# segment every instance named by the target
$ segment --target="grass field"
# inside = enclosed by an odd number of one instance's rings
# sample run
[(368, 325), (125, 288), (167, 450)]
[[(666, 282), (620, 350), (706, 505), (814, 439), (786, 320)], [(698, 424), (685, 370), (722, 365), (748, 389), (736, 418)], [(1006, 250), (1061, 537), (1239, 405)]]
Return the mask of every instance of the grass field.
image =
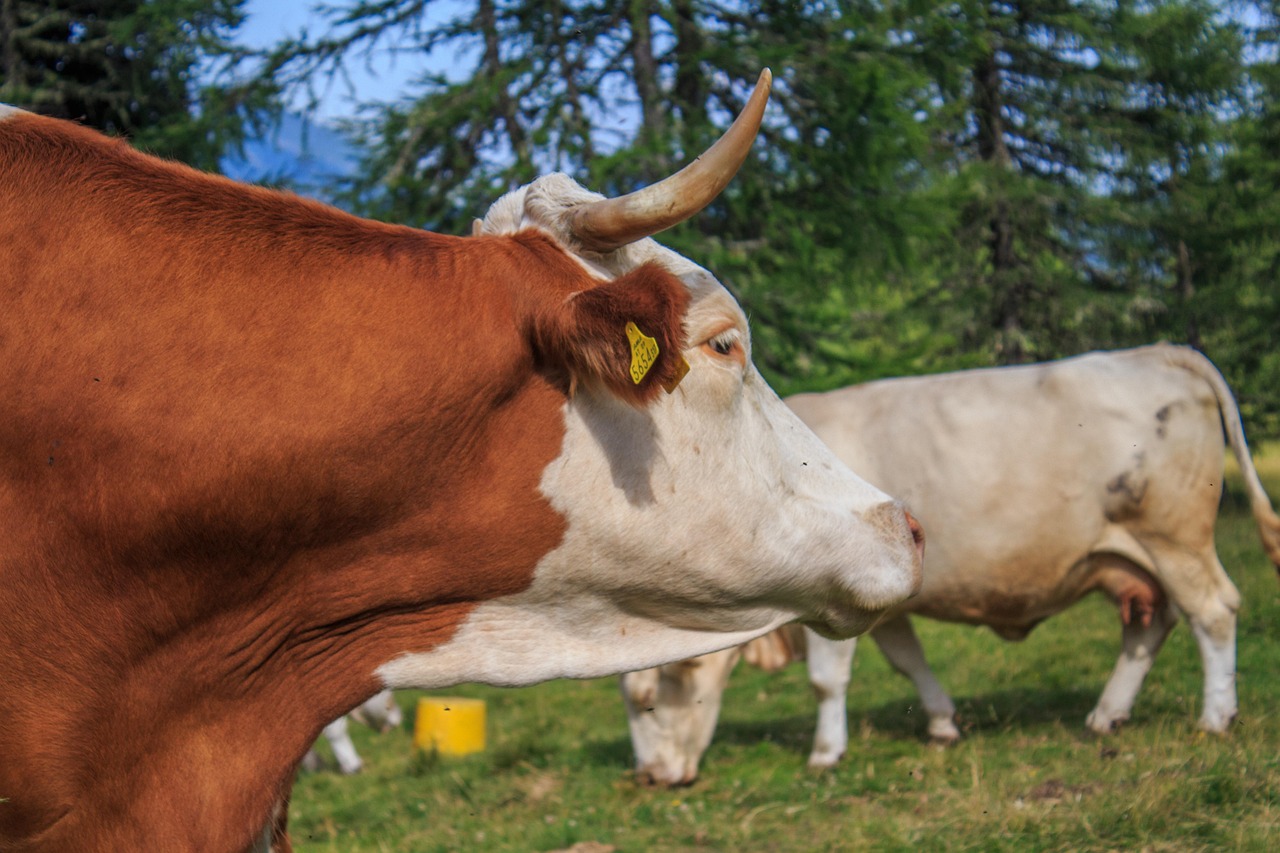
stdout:
[[(837, 769), (819, 774), (805, 770), (816, 710), (801, 666), (770, 677), (741, 667), (730, 684), (718, 733), (694, 787), (671, 791), (641, 788), (630, 777), (630, 747), (616, 679), (554, 683), (514, 691), (467, 685), (447, 693), (482, 698), (489, 704), (489, 750), (475, 757), (449, 761), (414, 754), (411, 743), (413, 692), (399, 694), (408, 719), (403, 729), (383, 736), (351, 726), (367, 769), (358, 777), (341, 777), (331, 770), (300, 776), (294, 795), (290, 826), (299, 853), (326, 851), (548, 851), (590, 841), (629, 851), (1045, 850), (1280, 851), (1280, 583), (1263, 554), (1237, 480), (1230, 480), (1218, 528), (1219, 554), (1243, 595), (1238, 641), (1239, 721), (1227, 738), (1196, 732), (1202, 682), (1198, 653), (1185, 623), (1177, 627), (1162, 651), (1125, 729), (1103, 740), (1087, 734), (1083, 725), (1119, 652), (1119, 623), (1113, 606), (1096, 597), (1043, 624), (1024, 643), (1008, 644), (985, 630), (917, 620), (917, 629), (936, 672), (958, 703), (965, 739), (947, 750), (927, 745), (911, 684), (891, 671), (871, 642), (860, 647), (849, 697), (851, 749)], [(1280, 445), (1256, 455), (1271, 496), (1280, 498)]]

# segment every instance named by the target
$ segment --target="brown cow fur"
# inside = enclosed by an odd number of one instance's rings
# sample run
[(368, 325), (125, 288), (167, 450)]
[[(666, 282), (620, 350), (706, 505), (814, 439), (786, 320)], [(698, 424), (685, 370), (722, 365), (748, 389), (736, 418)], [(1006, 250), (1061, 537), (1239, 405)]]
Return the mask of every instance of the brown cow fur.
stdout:
[(603, 287), (542, 233), (459, 239), (368, 221), (282, 193), (242, 185), (152, 158), (72, 124), (22, 115), (0, 122), (0, 493), (0, 798), (0, 848), (7, 850), (242, 850), (254, 842), (289, 786), (292, 769), (325, 724), (376, 691), (374, 668), (405, 651), (423, 651), (448, 638), (477, 602), (527, 587), (537, 560), (560, 542), (564, 523), (538, 491), (539, 474), (560, 449), (567, 379), (601, 382), (638, 403), (650, 398), (676, 368), (665, 359), (638, 388), (627, 378), (621, 319), (643, 318), (646, 333), (678, 348), (687, 290), (659, 267), (645, 267)]

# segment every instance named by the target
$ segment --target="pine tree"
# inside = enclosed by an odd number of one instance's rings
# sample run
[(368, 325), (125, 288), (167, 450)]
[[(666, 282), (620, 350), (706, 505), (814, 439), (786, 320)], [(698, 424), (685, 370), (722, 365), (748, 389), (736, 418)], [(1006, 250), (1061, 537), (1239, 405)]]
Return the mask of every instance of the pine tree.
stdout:
[(1275, 153), (1280, 150), (1280, 7), (1275, 2), (1252, 5), (1238, 17), (1247, 49), (1241, 52), (1248, 60), (1248, 85), (1237, 114), (1225, 125), (1227, 146), (1211, 181), (1197, 189), (1203, 212), (1187, 233), (1194, 265), (1195, 284), (1192, 305), (1206, 352), (1213, 357), (1233, 387), (1252, 439), (1280, 436), (1280, 285), (1280, 162)]
[[(942, 5), (922, 0), (775, 0), (746, 4), (691, 0), (472, 0), (444, 25), (430, 22), (427, 0), (364, 0), (338, 10), (324, 39), (284, 44), (267, 68), (274, 81), (303, 83), (340, 70), (347, 57), (380, 44), (455, 56), (462, 73), (424, 77), (412, 91), (370, 108), (359, 125), (370, 154), (350, 192), (352, 206), (373, 215), (458, 233), (500, 193), (551, 169), (566, 171), (592, 188), (615, 196), (664, 175), (700, 152), (735, 115), (761, 66), (775, 71), (774, 97), (752, 163), (706, 212), (661, 239), (714, 268), (739, 297), (754, 322), (756, 359), (784, 390), (831, 386), (877, 376), (1046, 358), (1167, 338), (1203, 344), (1234, 381), (1247, 384), (1236, 365), (1270, 363), (1228, 343), (1233, 330), (1246, 331), (1256, 352), (1269, 337), (1275, 302), (1260, 282), (1274, 279), (1274, 96), (1258, 46), (1274, 36), (1274, 4), (1249, 3), (1244, 14), (1201, 0), (962, 0)], [(1249, 389), (1241, 398), (1254, 420), (1274, 405)], [(1241, 20), (1265, 22), (1250, 33)]]
[(243, 0), (56, 0), (38, 3), (28, 0), (0, 0), (1, 100), (44, 114), (81, 121), (111, 134), (126, 136), (141, 147), (212, 169), (226, 146), (240, 139), (246, 116), (269, 104), (270, 88), (206, 83), (229, 71), (238, 58), (230, 37), (243, 20)]

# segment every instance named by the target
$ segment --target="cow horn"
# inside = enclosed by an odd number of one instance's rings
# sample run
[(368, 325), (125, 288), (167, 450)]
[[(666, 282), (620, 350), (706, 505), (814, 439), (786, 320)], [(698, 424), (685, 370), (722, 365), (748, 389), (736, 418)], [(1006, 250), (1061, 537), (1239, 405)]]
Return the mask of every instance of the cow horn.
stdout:
[(740, 114), (731, 126), (706, 152), (675, 174), (657, 183), (618, 198), (586, 203), (576, 208), (572, 215), (571, 231), (585, 248), (596, 251), (609, 251), (662, 231), (689, 218), (705, 207), (725, 188), (744, 162), (760, 127), (771, 86), (772, 74), (767, 68), (762, 71), (754, 90)]

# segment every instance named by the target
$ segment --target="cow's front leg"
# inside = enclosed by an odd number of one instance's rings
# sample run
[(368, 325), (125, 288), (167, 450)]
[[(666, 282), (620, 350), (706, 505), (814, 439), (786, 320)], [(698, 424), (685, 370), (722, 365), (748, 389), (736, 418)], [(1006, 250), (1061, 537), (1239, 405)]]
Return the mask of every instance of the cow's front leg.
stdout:
[(837, 641), (826, 639), (806, 629), (808, 671), (810, 681), (818, 701), (818, 719), (813, 748), (808, 761), (809, 768), (820, 769), (834, 766), (845, 753), (848, 741), (846, 696), (851, 674), (851, 667), (856, 645), (856, 639)]
[(900, 615), (877, 626), (871, 634), (890, 664), (898, 671), (909, 678), (915, 686), (928, 717), (928, 733), (931, 739), (940, 743), (952, 744), (959, 739), (960, 733), (954, 722), (955, 710), (954, 704), (927, 664), (922, 648), (907, 615)]
[(1176, 611), (1170, 606), (1163, 606), (1154, 611), (1148, 619), (1133, 618), (1131, 614), (1124, 622), (1121, 654), (1095, 709), (1087, 716), (1086, 725), (1096, 733), (1104, 734), (1113, 731), (1129, 719), (1132, 706), (1161, 646), (1178, 619)]
[(324, 728), (323, 733), (331, 746), (336, 760), (342, 773), (348, 775), (356, 774), (363, 768), (363, 763), (349, 735), (347, 717), (343, 716), (335, 720)]

